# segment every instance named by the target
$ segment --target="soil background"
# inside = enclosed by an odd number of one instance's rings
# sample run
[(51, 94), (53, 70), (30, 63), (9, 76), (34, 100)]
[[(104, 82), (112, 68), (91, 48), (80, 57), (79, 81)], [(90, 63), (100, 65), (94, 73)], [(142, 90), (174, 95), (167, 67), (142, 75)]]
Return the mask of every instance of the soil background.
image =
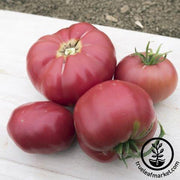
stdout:
[(91, 23), (110, 26), (139, 31), (168, 36), (180, 38), (180, 0), (0, 0), (0, 9), (4, 9), (28, 13), (54, 17), (78, 21), (85, 21)]

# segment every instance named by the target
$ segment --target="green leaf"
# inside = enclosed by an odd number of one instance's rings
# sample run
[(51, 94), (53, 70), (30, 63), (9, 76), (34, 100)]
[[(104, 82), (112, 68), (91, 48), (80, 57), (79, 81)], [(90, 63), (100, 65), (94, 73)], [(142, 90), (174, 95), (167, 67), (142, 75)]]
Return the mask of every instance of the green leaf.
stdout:
[(125, 153), (127, 157), (129, 155), (129, 151), (130, 147), (129, 148), (129, 143), (128, 140), (125, 144)]
[(161, 44), (160, 44), (155, 54), (156, 55), (158, 55), (161, 47), (163, 45)]
[(150, 41), (148, 41), (148, 43), (146, 47), (146, 61), (148, 59), (149, 55), (148, 51), (149, 53), (149, 49)]
[(137, 146), (133, 140), (131, 141), (130, 142), (130, 146), (131, 144), (133, 148), (134, 148), (138, 155), (140, 155), (140, 152)]
[(128, 166), (126, 162), (126, 159), (123, 157), (122, 156), (122, 160), (126, 167), (127, 169), (128, 167)]
[(139, 135), (136, 139), (137, 140), (141, 139), (147, 135), (148, 135), (150, 131), (151, 131), (154, 124), (155, 123), (151, 123), (150, 127), (148, 129), (144, 129)]
[(140, 127), (140, 125), (139, 121), (135, 121), (133, 125), (133, 131), (131, 137), (132, 138), (136, 135)]
[(118, 151), (118, 153), (120, 156), (121, 159), (123, 155), (123, 143), (120, 143)]

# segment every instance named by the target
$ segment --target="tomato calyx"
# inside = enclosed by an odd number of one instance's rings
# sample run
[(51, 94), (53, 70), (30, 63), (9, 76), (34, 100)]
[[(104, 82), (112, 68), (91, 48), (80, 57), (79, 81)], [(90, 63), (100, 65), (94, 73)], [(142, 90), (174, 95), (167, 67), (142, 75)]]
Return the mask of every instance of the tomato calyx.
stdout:
[[(136, 144), (136, 140), (132, 139), (129, 139), (128, 141), (121, 143), (114, 147), (114, 151), (118, 154), (120, 160), (122, 160), (126, 166), (127, 167), (126, 159), (131, 158), (140, 158), (141, 156), (140, 150), (139, 149), (137, 145)], [(160, 129), (160, 133), (158, 137), (161, 138), (165, 135), (165, 132), (161, 124), (159, 122)], [(142, 155), (144, 156), (144, 157), (150, 154), (152, 150), (153, 147), (152, 147)], [(158, 143), (158, 139), (155, 143), (156, 144)]]
[(119, 159), (123, 161), (127, 168), (127, 166), (126, 159), (131, 157), (135, 158), (133, 157), (140, 157), (140, 152), (134, 140), (131, 139), (123, 143), (118, 144), (114, 149), (117, 153), (119, 157)]
[(135, 47), (135, 51), (134, 55), (139, 56), (143, 64), (148, 65), (154, 65), (164, 61), (166, 58), (168, 53), (170, 52), (172, 51), (170, 51), (163, 53), (159, 53), (160, 49), (162, 45), (161, 43), (155, 53), (153, 51), (150, 47), (149, 49), (150, 42), (151, 41), (149, 41), (146, 47), (146, 49), (145, 53), (141, 53), (136, 50), (136, 49)]
[(63, 42), (61, 45), (60, 43), (60, 46), (56, 53), (56, 57), (59, 58), (60, 56), (64, 56), (65, 58), (70, 55), (75, 55), (75, 54), (80, 52), (82, 47), (81, 41), (80, 40), (72, 39), (67, 42)]

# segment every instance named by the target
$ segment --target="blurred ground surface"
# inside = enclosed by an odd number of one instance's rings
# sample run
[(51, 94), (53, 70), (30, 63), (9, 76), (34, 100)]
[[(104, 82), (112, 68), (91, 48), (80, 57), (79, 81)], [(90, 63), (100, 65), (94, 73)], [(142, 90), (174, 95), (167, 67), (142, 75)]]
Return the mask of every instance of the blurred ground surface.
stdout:
[(176, 37), (180, 38), (180, 0), (0, 0), (0, 9), (4, 9), (23, 12), (42, 15), (55, 17), (79, 21), (86, 21), (92, 23), (103, 25), (111, 26), (145, 32), (163, 35), (169, 36)]

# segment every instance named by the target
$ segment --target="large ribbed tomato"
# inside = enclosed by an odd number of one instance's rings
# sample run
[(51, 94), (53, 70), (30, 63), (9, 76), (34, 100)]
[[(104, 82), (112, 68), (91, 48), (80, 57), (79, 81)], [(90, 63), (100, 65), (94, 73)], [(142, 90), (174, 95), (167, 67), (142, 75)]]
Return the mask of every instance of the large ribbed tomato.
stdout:
[(81, 95), (87, 91), (91, 87), (103, 81), (111, 79), (114, 73), (116, 64), (115, 51), (112, 43), (108, 36), (90, 24), (86, 23), (78, 23), (73, 25), (68, 28), (62, 29), (54, 34), (45, 36), (41, 38), (31, 47), (27, 56), (27, 68), (29, 76), (31, 80), (35, 87), (49, 99), (56, 102), (66, 105), (70, 105), (75, 103)]
[(74, 113), (74, 119), (76, 131), (80, 144), (82, 148), (88, 155), (97, 160), (102, 161), (111, 160), (114, 156), (114, 152), (118, 153), (122, 159), (127, 157), (132, 147), (132, 151), (136, 147), (140, 147), (145, 141), (153, 136), (156, 130), (157, 126), (157, 121), (152, 101), (148, 94), (141, 88), (134, 84), (123, 81), (115, 80), (111, 80), (99, 84), (95, 86), (86, 92), (78, 101), (75, 106)]

